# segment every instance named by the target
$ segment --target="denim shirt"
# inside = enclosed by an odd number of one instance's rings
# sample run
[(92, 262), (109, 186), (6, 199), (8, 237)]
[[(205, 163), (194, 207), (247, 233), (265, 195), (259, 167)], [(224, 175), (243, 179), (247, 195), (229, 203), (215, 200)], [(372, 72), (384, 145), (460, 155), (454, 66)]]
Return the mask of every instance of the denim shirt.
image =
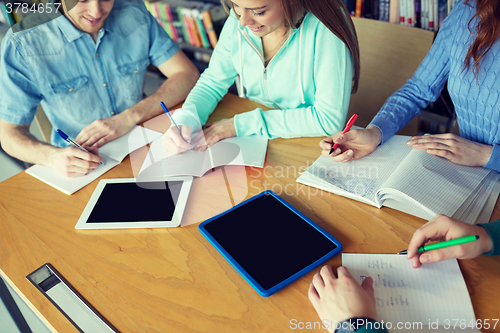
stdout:
[(55, 129), (61, 129), (74, 140), (82, 129), (97, 119), (110, 117), (124, 111), (141, 100), (144, 80), (147, 67), (150, 63), (158, 67), (172, 57), (179, 49), (146, 9), (142, 1), (116, 1), (95, 43), (90, 34), (77, 30), (66, 17), (61, 15), (47, 22), (25, 30), (13, 32), (11, 28), (1, 43), (0, 55), (0, 118), (12, 124), (21, 125), (32, 123), (37, 105), (41, 104), (53, 127), (51, 138), (52, 144), (62, 147), (68, 145), (56, 134)]

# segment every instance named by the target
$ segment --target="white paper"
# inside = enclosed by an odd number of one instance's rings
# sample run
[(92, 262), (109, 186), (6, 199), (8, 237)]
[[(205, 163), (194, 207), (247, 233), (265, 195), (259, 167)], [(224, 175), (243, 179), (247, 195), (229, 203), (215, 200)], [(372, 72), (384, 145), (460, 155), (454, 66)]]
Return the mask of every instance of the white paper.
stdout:
[(187, 175), (200, 177), (209, 170), (218, 166), (231, 165), (241, 165), (248, 166), (263, 167), (265, 157), (267, 149), (268, 138), (255, 135), (254, 136), (229, 138), (216, 143), (210, 148), (203, 152), (187, 151), (178, 155), (174, 155), (166, 152), (163, 148), (161, 138), (154, 140), (151, 145), (147, 156), (137, 177), (143, 180), (156, 180), (168, 176), (182, 176)]
[[(427, 264), (417, 269), (412, 268), (411, 261), (404, 256), (393, 254), (350, 254), (342, 253), (342, 265), (348, 268), (354, 278), (360, 283), (368, 276), (373, 277), (378, 320), (392, 323), (394, 329), (398, 322), (405, 323), (422, 323), (423, 328), (436, 323), (442, 330), (450, 320), (452, 327), (454, 319), (463, 320), (468, 324), (476, 320), (467, 288), (456, 259), (452, 259), (437, 263)], [(422, 331), (415, 329), (411, 329), (407, 331)]]
[(46, 166), (36, 165), (26, 170), (28, 174), (69, 195), (75, 192), (88, 184), (121, 162), (128, 154), (152, 141), (156, 138), (161, 137), (162, 133), (141, 127), (137, 126), (124, 136), (123, 136), (106, 144), (99, 149), (99, 154), (103, 159), (104, 165), (100, 165), (95, 169), (84, 176), (75, 178), (69, 178), (59, 173), (54, 169)]

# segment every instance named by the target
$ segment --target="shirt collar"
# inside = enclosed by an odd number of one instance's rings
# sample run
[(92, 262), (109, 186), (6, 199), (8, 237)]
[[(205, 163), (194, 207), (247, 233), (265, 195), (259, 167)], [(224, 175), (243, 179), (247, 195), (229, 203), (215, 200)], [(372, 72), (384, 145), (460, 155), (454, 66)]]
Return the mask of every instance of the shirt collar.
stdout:
[(71, 42), (83, 36), (84, 34), (85, 33), (79, 30), (63, 15), (56, 19), (56, 21), (58, 26), (62, 33), (66, 38), (68, 42)]

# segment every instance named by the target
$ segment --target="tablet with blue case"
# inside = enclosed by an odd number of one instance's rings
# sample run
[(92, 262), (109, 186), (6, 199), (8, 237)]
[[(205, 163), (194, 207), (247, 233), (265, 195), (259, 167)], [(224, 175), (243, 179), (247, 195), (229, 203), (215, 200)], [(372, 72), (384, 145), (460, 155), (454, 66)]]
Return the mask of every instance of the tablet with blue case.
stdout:
[(342, 244), (337, 240), (272, 191), (265, 191), (214, 217), (200, 224), (198, 229), (260, 295), (266, 297), (271, 295), (312, 270), (330, 258), (341, 252)]

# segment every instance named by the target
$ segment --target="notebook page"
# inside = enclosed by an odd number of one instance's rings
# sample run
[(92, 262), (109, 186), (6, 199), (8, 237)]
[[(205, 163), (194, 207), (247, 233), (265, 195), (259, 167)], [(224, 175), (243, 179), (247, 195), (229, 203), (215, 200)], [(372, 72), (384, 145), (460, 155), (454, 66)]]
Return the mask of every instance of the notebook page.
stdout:
[(265, 157), (267, 149), (268, 139), (257, 135), (245, 137), (235, 137), (222, 140), (203, 152), (187, 151), (181, 154), (175, 155), (168, 153), (163, 149), (161, 137), (152, 142), (147, 156), (142, 166), (138, 177), (145, 177), (147, 168), (147, 178), (151, 180), (167, 176), (191, 175), (200, 177), (212, 168), (225, 165), (246, 165), (250, 166), (263, 167)]
[(478, 167), (469, 167), (455, 164), (443, 158), (431, 155), (422, 150), (412, 150), (405, 160), (395, 169), (393, 174), (383, 187), (395, 189), (407, 195), (434, 212), (452, 216), (465, 201), (470, 194), (477, 188), (490, 171), (486, 169)]
[(309, 173), (318, 178), (318, 183), (325, 182), (344, 191), (349, 192), (359, 197), (365, 198), (376, 203), (376, 193), (382, 185), (402, 160), (408, 155), (412, 148), (406, 145), (410, 137), (406, 136), (394, 136), (369, 155), (357, 160), (346, 163), (334, 162), (331, 157), (320, 156), (311, 166), (306, 169), (304, 173)]
[(134, 151), (146, 145), (156, 139), (162, 137), (162, 133), (155, 131), (139, 126), (135, 126), (132, 130), (123, 136), (110, 142), (99, 148), (99, 154), (108, 156), (120, 162), (129, 154)]
[(451, 259), (443, 262), (428, 264), (418, 269), (413, 269), (410, 261), (405, 256), (393, 254), (350, 254), (342, 253), (342, 265), (348, 268), (354, 278), (360, 283), (365, 277), (369, 276), (373, 277), (378, 319), (378, 321), (391, 322), (395, 329), (398, 322), (407, 323), (422, 323), (423, 328), (437, 322), (441, 326), (446, 325), (448, 321), (455, 319), (464, 320), (468, 323), (476, 320), (467, 288), (456, 259)]

